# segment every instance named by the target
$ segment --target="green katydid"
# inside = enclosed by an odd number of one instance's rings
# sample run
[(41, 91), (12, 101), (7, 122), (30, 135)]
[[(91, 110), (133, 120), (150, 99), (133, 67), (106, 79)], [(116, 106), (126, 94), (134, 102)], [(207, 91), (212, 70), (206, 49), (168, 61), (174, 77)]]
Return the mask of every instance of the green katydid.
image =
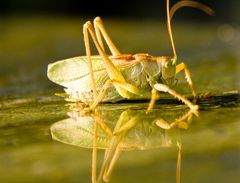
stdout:
[[(134, 100), (147, 99), (151, 99), (149, 105), (147, 112), (152, 109), (159, 92), (166, 92), (178, 99), (195, 111), (198, 110), (198, 105), (194, 104), (185, 97), (171, 88), (175, 85), (175, 77), (180, 71), (184, 71), (185, 75), (193, 96), (196, 97), (196, 93), (194, 89), (190, 73), (184, 62), (177, 65), (177, 56), (172, 34), (171, 23), (171, 19), (174, 14), (179, 8), (187, 6), (198, 8), (210, 15), (214, 13), (212, 9), (198, 2), (185, 0), (177, 2), (170, 9), (169, 0), (166, 0), (167, 20), (167, 27), (173, 52), (173, 56), (159, 56), (155, 57), (148, 54), (141, 53), (135, 54), (121, 54), (112, 41), (105, 29), (100, 17), (96, 17), (94, 20), (94, 25), (89, 21), (84, 24), (83, 28), (84, 40), (86, 51), (86, 56), (81, 56), (73, 58), (62, 60), (48, 65), (48, 78), (52, 81), (67, 88), (65, 90), (67, 96), (66, 100), (86, 103), (90, 106), (89, 110), (94, 110), (100, 102), (114, 102), (129, 99)], [(89, 34), (92, 39), (99, 55), (92, 56), (90, 51)], [(107, 55), (105, 51), (102, 36), (110, 49), (112, 55)]]

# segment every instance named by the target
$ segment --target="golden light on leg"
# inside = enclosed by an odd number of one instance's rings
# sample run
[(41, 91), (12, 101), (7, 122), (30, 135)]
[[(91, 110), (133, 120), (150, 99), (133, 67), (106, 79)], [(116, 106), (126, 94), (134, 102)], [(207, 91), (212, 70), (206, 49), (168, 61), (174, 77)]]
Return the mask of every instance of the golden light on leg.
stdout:
[(84, 40), (85, 46), (87, 57), (89, 68), (90, 73), (92, 81), (93, 94), (94, 98), (95, 99), (97, 95), (96, 85), (95, 81), (94, 76), (92, 65), (91, 54), (90, 48), (90, 44), (89, 40), (88, 33), (89, 22), (88, 22), (84, 24), (83, 28)]
[(177, 65), (176, 68), (176, 73), (177, 75), (180, 71), (184, 70), (186, 80), (189, 85), (190, 88), (193, 96), (194, 98), (196, 97), (196, 93), (193, 86), (193, 82), (192, 81), (190, 72), (186, 65), (183, 63), (181, 63)]
[(103, 37), (107, 44), (112, 54), (112, 55), (117, 56), (115, 55), (119, 55), (121, 54), (114, 44), (107, 32), (100, 17), (96, 17), (94, 20), (94, 26), (98, 41), (99, 42), (103, 49), (104, 50), (103, 42), (102, 39), (101, 35), (102, 33)]
[(149, 113), (152, 109), (153, 108), (157, 98), (157, 91), (154, 87), (151, 92), (151, 99), (148, 106), (146, 113)]
[(190, 106), (188, 107), (194, 111), (197, 111), (199, 107), (197, 106), (199, 105), (195, 105), (190, 102), (187, 98), (182, 95), (178, 93), (174, 90), (170, 88), (166, 85), (162, 84), (155, 84), (154, 87), (156, 89), (159, 91), (166, 92), (170, 94), (176, 98), (181, 101), (188, 106)]

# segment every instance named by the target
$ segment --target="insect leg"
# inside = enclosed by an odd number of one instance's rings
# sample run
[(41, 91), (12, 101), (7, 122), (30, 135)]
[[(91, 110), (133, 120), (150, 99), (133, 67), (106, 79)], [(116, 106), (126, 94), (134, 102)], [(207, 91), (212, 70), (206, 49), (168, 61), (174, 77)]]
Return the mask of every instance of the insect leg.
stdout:
[(121, 151), (120, 149), (120, 145), (122, 140), (126, 135), (130, 129), (131, 129), (136, 125), (139, 120), (138, 114), (134, 113), (136, 114), (132, 117), (132, 112), (129, 110), (125, 110), (127, 111), (122, 112), (115, 126), (114, 131), (114, 135), (112, 139), (111, 140), (109, 150), (106, 157), (109, 159), (108, 163), (105, 164), (108, 166), (106, 166), (103, 178), (107, 183), (109, 179), (117, 160), (119, 156)]
[(154, 87), (151, 92), (151, 99), (148, 106), (146, 113), (149, 113), (152, 109), (153, 108), (156, 101), (158, 97), (157, 91)]
[(128, 123), (123, 124), (119, 129), (115, 130), (113, 134), (115, 135), (119, 135), (123, 133), (124, 132), (126, 132), (135, 126), (139, 120), (138, 115), (133, 116), (129, 121), (126, 122)]
[(192, 94), (194, 98), (196, 97), (196, 93), (193, 86), (193, 82), (192, 81), (190, 72), (186, 65), (183, 63), (181, 63), (177, 65), (176, 68), (176, 73), (177, 75), (180, 71), (184, 70), (185, 74), (185, 76), (186, 80), (189, 85), (190, 88), (192, 92)]
[(128, 83), (114, 80), (107, 80), (101, 89), (93, 104), (90, 106), (91, 110), (94, 110), (98, 104), (99, 103), (100, 103), (102, 99), (103, 99), (108, 87), (109, 87), (110, 84), (114, 84), (112, 85), (120, 87), (122, 88), (129, 92), (139, 95), (140, 94), (138, 88), (137, 88), (134, 86)]
[(198, 108), (198, 105), (195, 105), (188, 100), (187, 98), (182, 95), (178, 93), (174, 90), (170, 88), (166, 85), (158, 83), (159, 84), (155, 84), (154, 87), (154, 88), (158, 90), (158, 91), (167, 92), (176, 98), (181, 101), (185, 104), (192, 110), (194, 111), (194, 112), (198, 110), (199, 106)]
[[(100, 45), (98, 41), (92, 25), (91, 22), (88, 21), (88, 22), (84, 24), (84, 34), (88, 34), (89, 31), (91, 37), (93, 40), (94, 44), (96, 47), (99, 53), (103, 60), (104, 64), (105, 67), (109, 77), (110, 77), (111, 80), (116, 80), (120, 82), (126, 83), (126, 82), (122, 74), (116, 67), (108, 57), (107, 55)], [(116, 85), (113, 83), (116, 89), (121, 96), (125, 98), (129, 98), (129, 94), (127, 90), (123, 88), (118, 85)], [(90, 69), (92, 75), (93, 75), (93, 71), (94, 70)], [(88, 39), (86, 42), (89, 44), (89, 43)]]
[(178, 142), (177, 141), (178, 153), (177, 160), (176, 175), (176, 183), (180, 183), (181, 171), (181, 155), (182, 147), (180, 143)]
[(92, 157), (92, 183), (96, 183), (100, 181), (97, 181), (97, 145), (98, 129), (98, 125), (100, 125), (106, 134), (111, 138), (113, 137), (113, 135), (111, 129), (105, 124), (104, 120), (100, 117), (99, 112), (98, 110), (95, 110), (95, 120), (94, 127), (93, 140)]
[(94, 123), (94, 127), (93, 140), (92, 155), (92, 183), (96, 183), (97, 181), (96, 182), (97, 166), (97, 146), (96, 148), (97, 144), (97, 140), (98, 128), (98, 123)]
[[(177, 127), (183, 129), (187, 129), (189, 125), (190, 122), (191, 124), (192, 116), (194, 111), (193, 111), (190, 109), (189, 111), (176, 119), (173, 122), (169, 123), (164, 120), (165, 119), (159, 118), (161, 119), (156, 119), (154, 122), (157, 126), (163, 129), (168, 130), (172, 128)], [(194, 113), (197, 115), (198, 115), (198, 113)]]
[(110, 137), (114, 135), (113, 134), (110, 128), (105, 122), (103, 119), (98, 116), (96, 117), (96, 121), (100, 126), (106, 134), (106, 135)]
[(119, 158), (121, 151), (119, 147), (116, 147), (116, 149), (113, 156), (109, 166), (110, 167), (106, 167), (109, 169), (106, 169), (105, 173), (104, 171), (103, 179), (105, 182), (109, 182), (109, 180), (113, 170), (116, 163)]
[(103, 50), (104, 50), (104, 46), (101, 35), (101, 33), (108, 46), (112, 54), (112, 55), (116, 56), (114, 55), (120, 55), (120, 52), (119, 51), (114, 44), (111, 39), (106, 30), (100, 17), (96, 17), (94, 20), (94, 25), (95, 31), (97, 38), (97, 39)]
[(93, 94), (94, 98), (95, 100), (97, 95), (96, 85), (95, 81), (94, 76), (92, 65), (91, 54), (90, 45), (88, 33), (87, 24), (88, 23), (84, 24), (83, 29), (84, 41), (87, 57), (89, 68), (90, 73), (92, 81)]

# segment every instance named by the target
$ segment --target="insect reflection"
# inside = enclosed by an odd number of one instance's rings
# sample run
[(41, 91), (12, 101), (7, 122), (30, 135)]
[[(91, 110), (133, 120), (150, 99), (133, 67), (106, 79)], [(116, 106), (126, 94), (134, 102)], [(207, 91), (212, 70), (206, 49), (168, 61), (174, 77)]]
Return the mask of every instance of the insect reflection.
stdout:
[[(178, 109), (174, 111), (170, 109), (166, 111), (159, 118), (159, 110), (154, 110), (146, 116), (145, 109), (134, 106), (129, 109), (120, 108), (116, 110), (105, 106), (105, 108), (98, 110), (96, 110), (94, 114), (81, 114), (77, 106), (71, 106), (72, 111), (67, 114), (71, 117), (70, 118), (54, 123), (51, 127), (51, 133), (53, 139), (64, 143), (85, 148), (92, 148), (92, 183), (101, 182), (108, 182), (121, 152), (143, 150), (170, 147), (177, 147), (178, 151), (177, 155), (176, 182), (180, 182), (181, 160), (181, 152), (180, 129), (187, 129), (192, 120), (194, 114), (192, 110), (185, 111), (181, 109)], [(97, 170), (97, 156), (100, 149), (104, 150), (104, 158), (100, 170)]]

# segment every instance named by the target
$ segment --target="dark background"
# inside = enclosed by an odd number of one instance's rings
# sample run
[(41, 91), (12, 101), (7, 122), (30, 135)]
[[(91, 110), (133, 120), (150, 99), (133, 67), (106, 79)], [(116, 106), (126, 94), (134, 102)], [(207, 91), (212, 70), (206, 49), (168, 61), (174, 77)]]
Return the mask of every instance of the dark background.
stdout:
[[(3, 18), (4, 16), (21, 15), (25, 15), (40, 14), (49, 15), (72, 16), (78, 16), (93, 17), (98, 16), (123, 18), (140, 19), (146, 18), (147, 19), (159, 19), (165, 15), (165, 0), (140, 0), (136, 1), (126, 0), (114, 0), (110, 1), (102, 0), (95, 1), (91, 0), (35, 0), (0, 0), (0, 14)], [(197, 0), (211, 7), (216, 11), (216, 15), (214, 19), (218, 22), (228, 22), (237, 23), (240, 21), (240, 17), (238, 12), (240, 7), (240, 1), (236, 0)], [(208, 21), (209, 17), (191, 8), (184, 10), (184, 13), (179, 12), (177, 16), (179, 20), (193, 20), (204, 21)], [(171, 4), (178, 1), (179, 0), (171, 0)]]

